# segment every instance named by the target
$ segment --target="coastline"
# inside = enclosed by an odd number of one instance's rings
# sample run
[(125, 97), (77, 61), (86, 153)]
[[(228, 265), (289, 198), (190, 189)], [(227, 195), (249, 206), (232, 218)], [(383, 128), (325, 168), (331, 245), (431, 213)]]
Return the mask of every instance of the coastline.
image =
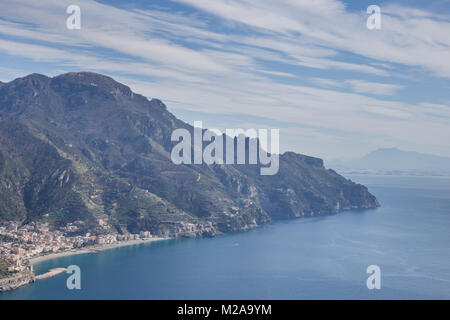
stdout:
[[(83, 254), (98, 253), (107, 250), (120, 247), (137, 245), (151, 242), (174, 239), (172, 238), (161, 238), (157, 238), (141, 239), (135, 240), (123, 241), (111, 244), (99, 244), (83, 248), (48, 254), (29, 259), (29, 265), (33, 267), (37, 264), (44, 261), (55, 259), (61, 257)], [(3, 292), (13, 290), (33, 282), (53, 277), (58, 275), (67, 271), (67, 269), (62, 267), (57, 268), (53, 268), (41, 274), (37, 275), (31, 270), (27, 271), (26, 273), (0, 279), (0, 293)]]
[(64, 273), (68, 270), (65, 268), (53, 268), (55, 269), (51, 269), (46, 273), (36, 276), (35, 277), (35, 281), (41, 280), (53, 277), (62, 273)]
[(111, 244), (95, 245), (78, 249), (74, 249), (67, 251), (53, 253), (39, 256), (29, 259), (30, 265), (34, 266), (34, 265), (44, 261), (50, 260), (62, 257), (83, 254), (98, 253), (107, 250), (120, 247), (129, 246), (152, 242), (173, 239), (171, 238), (151, 238), (149, 239), (144, 239), (124, 241)]

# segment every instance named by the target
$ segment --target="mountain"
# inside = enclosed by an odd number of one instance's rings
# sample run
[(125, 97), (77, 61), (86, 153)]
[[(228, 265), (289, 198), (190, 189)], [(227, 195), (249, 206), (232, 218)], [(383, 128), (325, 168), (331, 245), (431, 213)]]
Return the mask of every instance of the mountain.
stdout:
[(401, 150), (397, 148), (381, 148), (369, 153), (360, 159), (355, 161), (350, 161), (333, 164), (337, 169), (350, 170), (348, 169), (381, 173), (414, 174), (450, 175), (450, 158), (415, 152)]
[(379, 205), (376, 199), (364, 186), (356, 184), (325, 168), (322, 160), (290, 152), (281, 155), (279, 173), (273, 176), (260, 176), (258, 165), (176, 165), (171, 161), (170, 153), (175, 143), (170, 140), (173, 129), (184, 128), (193, 133), (193, 128), (172, 115), (161, 101), (156, 99), (149, 100), (109, 77), (93, 73), (66, 73), (52, 78), (42, 75), (34, 74), (0, 85), (0, 222), (15, 221), (22, 223), (38, 220), (49, 221), (54, 228), (76, 221), (81, 227), (80, 232), (111, 233), (137, 233), (144, 230), (156, 235), (188, 236), (213, 235), (223, 232), (254, 228), (278, 217), (288, 218), (332, 213), (355, 208), (373, 208)]

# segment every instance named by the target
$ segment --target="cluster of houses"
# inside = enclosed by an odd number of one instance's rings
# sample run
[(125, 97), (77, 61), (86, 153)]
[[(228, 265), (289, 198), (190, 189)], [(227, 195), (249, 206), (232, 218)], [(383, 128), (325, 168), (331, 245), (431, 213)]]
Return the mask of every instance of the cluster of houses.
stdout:
[(3, 241), (0, 241), (0, 257), (10, 263), (9, 271), (14, 272), (19, 272), (30, 268), (29, 259), (46, 254), (65, 251), (92, 245), (96, 245), (113, 244), (118, 242), (152, 238), (151, 232), (142, 232), (139, 234), (133, 234), (119, 235), (115, 234), (99, 235), (92, 235), (89, 233), (83, 235), (73, 236), (66, 236), (66, 234), (76, 232), (79, 228), (76, 222), (70, 223), (56, 231), (51, 231), (48, 223), (34, 222), (20, 227), (13, 223), (4, 226), (0, 226), (0, 231)]

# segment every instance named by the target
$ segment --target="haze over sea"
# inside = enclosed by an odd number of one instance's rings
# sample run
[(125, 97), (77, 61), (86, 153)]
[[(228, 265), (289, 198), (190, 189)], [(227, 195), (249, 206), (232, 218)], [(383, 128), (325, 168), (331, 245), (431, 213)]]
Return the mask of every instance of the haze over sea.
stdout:
[[(82, 272), (82, 289), (70, 291), (66, 287), (67, 274), (34, 283), (11, 292), (0, 294), (0, 299), (445, 299), (450, 299), (450, 178), (438, 177), (413, 177), (346, 175), (354, 181), (366, 185), (383, 206), (375, 210), (351, 211), (332, 216), (276, 221), (257, 230), (220, 236), (215, 238), (170, 240), (108, 250), (97, 254), (87, 254), (60, 258), (43, 262), (34, 267), (38, 274), (51, 268), (78, 265)], [(368, 290), (366, 286), (366, 268), (370, 265), (379, 265), (382, 273), (381, 290)]]

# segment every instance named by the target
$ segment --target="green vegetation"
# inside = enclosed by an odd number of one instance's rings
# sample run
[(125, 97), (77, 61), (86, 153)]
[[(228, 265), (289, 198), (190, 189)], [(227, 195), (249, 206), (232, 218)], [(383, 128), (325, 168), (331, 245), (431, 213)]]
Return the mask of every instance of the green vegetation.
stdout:
[(8, 276), (11, 274), (8, 270), (8, 269), (10, 265), (7, 261), (2, 258), (0, 258), (0, 278)]
[[(216, 231), (240, 230), (269, 221), (274, 216), (294, 217), (336, 212), (340, 209), (376, 207), (378, 203), (365, 187), (356, 184), (323, 167), (323, 162), (318, 159), (288, 152), (280, 157), (280, 172), (274, 176), (260, 176), (258, 165), (221, 166), (193, 165), (174, 165), (169, 157), (173, 144), (170, 140), (173, 130), (179, 128), (194, 129), (171, 115), (162, 102), (155, 99), (150, 101), (110, 78), (92, 73), (70, 73), (53, 78), (37, 75), (31, 75), (0, 86), (0, 222), (47, 220), (56, 227), (78, 219), (84, 221), (86, 230), (132, 232), (148, 230), (155, 234), (162, 232), (179, 232), (212, 225)], [(107, 226), (100, 227), (96, 222), (100, 219), (107, 222)]]

